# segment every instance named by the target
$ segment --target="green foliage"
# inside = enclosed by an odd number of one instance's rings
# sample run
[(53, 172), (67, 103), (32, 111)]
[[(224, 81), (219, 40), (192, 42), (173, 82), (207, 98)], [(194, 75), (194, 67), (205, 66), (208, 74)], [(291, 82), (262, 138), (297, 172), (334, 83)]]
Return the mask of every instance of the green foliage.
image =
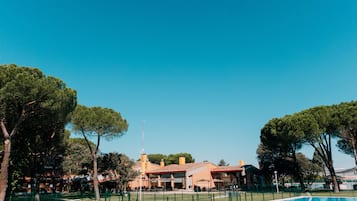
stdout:
[(339, 131), (338, 135), (340, 138), (337, 144), (337, 145), (342, 152), (352, 156), (355, 158), (355, 163), (357, 166), (357, 101), (353, 101), (346, 103), (342, 103), (338, 106), (337, 111), (334, 116), (334, 121), (339, 123), (338, 124), (338, 131)]
[(306, 121), (305, 126), (306, 124), (306, 128), (304, 132), (304, 136), (307, 142), (312, 145), (316, 143), (318, 144), (321, 143), (327, 143), (323, 141), (326, 138), (335, 137), (337, 133), (337, 127), (336, 123), (332, 117), (333, 117), (333, 113), (335, 108), (334, 106), (319, 106), (306, 110), (302, 111), (300, 114), (305, 120)]
[(148, 154), (147, 156), (150, 162), (156, 164), (158, 164), (158, 166), (163, 158), (164, 161), (167, 157), (166, 155), (162, 154)]
[(352, 141), (344, 139), (339, 139), (337, 143), (337, 147), (340, 149), (338, 150), (348, 155), (354, 156), (355, 152), (354, 154), (354, 147), (352, 145)]
[[(79, 105), (76, 109), (73, 115), (72, 120), (72, 127), (75, 132), (82, 134), (82, 135), (87, 143), (89, 151), (91, 155), (93, 163), (93, 181), (94, 189), (96, 200), (100, 199), (99, 187), (98, 186), (99, 183), (97, 177), (98, 176), (97, 161), (101, 138), (104, 137), (107, 141), (115, 137), (120, 137), (127, 131), (128, 127), (127, 121), (121, 117), (120, 113), (108, 108), (95, 107), (91, 107), (91, 108)], [(96, 147), (93, 149), (90, 145), (89, 137), (93, 136), (97, 138), (96, 143)]]
[(118, 177), (117, 182), (119, 186), (120, 190), (125, 190), (128, 185), (129, 182), (134, 180), (138, 173), (132, 168), (135, 163), (133, 160), (129, 159), (129, 157), (124, 154), (112, 153), (108, 153), (110, 154), (105, 154), (101, 156), (98, 158), (99, 168), (99, 172), (103, 172), (101, 173), (104, 174), (107, 172), (114, 172)]
[[(353, 155), (357, 165), (357, 101), (351, 101), (353, 102), (341, 103), (337, 105), (325, 106), (320, 106), (311, 108), (292, 115), (288, 115), (282, 118), (274, 118), (267, 123), (261, 130), (261, 144), (258, 148), (257, 153), (260, 164), (263, 164), (266, 171), (272, 171), (272, 167), (277, 168), (277, 161), (283, 161), (289, 157), (297, 161), (295, 153), (304, 144), (309, 144), (315, 149), (314, 162), (318, 159), (319, 163), (311, 163), (305, 159), (300, 158), (299, 164), (303, 165), (299, 171), (304, 172), (307, 168), (311, 172), (317, 169), (321, 171), (323, 166), (327, 168), (332, 176), (336, 193), (338, 190), (338, 186), (333, 163), (331, 138), (339, 138), (337, 145), (342, 152)], [(281, 171), (288, 171), (289, 165), (285, 164), (285, 168)], [(308, 176), (304, 175), (305, 179)]]
[(267, 183), (271, 183), (271, 176), (275, 170), (275, 167), (274, 162), (278, 159), (280, 159), (278, 154), (270, 149), (267, 145), (266, 147), (263, 143), (260, 143), (258, 146), (256, 153), (257, 153), (257, 157), (259, 164), (259, 166), (262, 171), (263, 175), (265, 176), (265, 180)]
[[(68, 138), (70, 139), (66, 140), (66, 146), (70, 146), (74, 144), (80, 144), (82, 146), (87, 146), (87, 141), (86, 143), (85, 139), (81, 138)], [(95, 146), (96, 145), (92, 142), (89, 142), (91, 147), (94, 148)]]
[[(81, 174), (81, 170), (82, 171), (84, 166), (88, 167), (86, 168), (91, 168), (92, 159), (91, 154), (87, 151), (88, 149), (86, 141), (82, 138), (69, 138), (66, 144), (66, 149), (64, 157), (64, 160), (62, 165), (64, 173), (69, 175), (72, 174)], [(91, 143), (91, 145), (94, 149), (95, 145), (95, 144)]]
[(314, 181), (319, 177), (319, 173), (324, 172), (323, 167), (319, 166), (321, 165), (317, 163), (313, 160), (308, 159), (306, 156), (301, 153), (298, 153), (297, 155), (297, 159), (299, 164), (301, 168), (302, 173), (305, 181), (309, 184), (310, 184)]
[(186, 164), (187, 163), (191, 163), (195, 162), (195, 161), (191, 154), (187, 153), (179, 153), (175, 154), (171, 154), (167, 155), (161, 154), (149, 154), (148, 157), (149, 161), (155, 164), (160, 164), (161, 159), (163, 159), (166, 165), (174, 164), (178, 164), (179, 162), (179, 157), (185, 157)]
[(274, 170), (282, 174), (290, 175), (302, 181), (302, 176), (299, 172), (299, 165), (296, 159), (296, 152), (301, 148), (304, 141), (303, 131), (304, 127), (302, 119), (297, 115), (288, 115), (282, 118), (274, 118), (267, 123), (261, 130), (261, 144), (257, 151), (259, 161), (262, 166), (264, 171), (267, 176), (272, 174)]
[(227, 164), (226, 161), (223, 159), (221, 159), (218, 164), (218, 166), (229, 166), (228, 162)]
[(58, 114), (54, 112), (58, 118), (67, 119), (71, 111), (73, 111), (76, 105), (76, 93), (74, 90), (67, 88), (65, 84), (60, 80), (53, 77), (45, 76), (40, 70), (26, 67), (19, 67), (15, 65), (0, 65), (0, 118), (6, 118), (7, 127), (10, 131), (14, 127), (21, 115), (26, 115), (26, 117), (36, 115), (39, 110), (44, 109), (48, 111), (58, 111)]
[[(65, 83), (59, 79), (45, 75), (38, 69), (13, 65), (0, 65), (0, 122), (2, 122), (9, 135), (0, 131), (2, 135), (2, 139), (10, 139), (12, 144), (11, 158), (3, 160), (10, 160), (9, 173), (10, 183), (14, 184), (18, 176), (29, 175), (33, 175), (35, 171), (42, 171), (45, 165), (57, 166), (54, 159), (58, 159), (58, 156), (64, 152), (64, 143), (63, 139), (64, 126), (70, 120), (71, 112), (75, 109), (77, 102), (76, 91), (66, 87)], [(4, 168), (0, 173), (7, 174), (7, 169)]]
[(105, 137), (108, 141), (109, 140), (114, 137), (119, 137), (125, 133), (128, 128), (128, 124), (126, 120), (122, 118), (120, 114), (112, 109), (107, 108), (95, 107), (90, 108), (80, 105), (78, 105), (72, 119), (73, 130), (78, 133), (95, 136)]

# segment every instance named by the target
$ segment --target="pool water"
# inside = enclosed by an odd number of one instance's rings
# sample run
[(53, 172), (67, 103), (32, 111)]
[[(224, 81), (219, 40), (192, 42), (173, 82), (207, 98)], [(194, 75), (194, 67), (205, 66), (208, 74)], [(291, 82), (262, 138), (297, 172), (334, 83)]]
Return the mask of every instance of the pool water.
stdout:
[(343, 198), (341, 197), (303, 197), (301, 198), (289, 199), (286, 201), (357, 201), (357, 198), (353, 197), (348, 198), (344, 197)]

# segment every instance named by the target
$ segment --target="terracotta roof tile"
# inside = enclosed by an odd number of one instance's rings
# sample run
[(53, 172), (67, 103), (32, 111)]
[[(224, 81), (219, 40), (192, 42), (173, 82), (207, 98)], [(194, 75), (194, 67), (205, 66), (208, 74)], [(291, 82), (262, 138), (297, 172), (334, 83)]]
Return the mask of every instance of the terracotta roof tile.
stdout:
[(212, 172), (239, 172), (243, 171), (243, 168), (240, 166), (220, 166), (212, 170)]
[[(140, 161), (138, 161), (131, 167), (135, 170), (140, 170), (142, 166), (141, 165), (142, 162)], [(160, 165), (154, 164), (155, 163), (150, 163), (150, 169), (152, 170), (160, 168)]]
[(209, 164), (211, 163), (205, 162), (202, 162), (198, 163), (189, 163), (181, 165), (175, 164), (173, 164), (154, 170), (149, 171), (146, 173), (151, 174), (170, 173), (175, 172), (186, 172), (192, 169), (198, 168), (205, 165)]

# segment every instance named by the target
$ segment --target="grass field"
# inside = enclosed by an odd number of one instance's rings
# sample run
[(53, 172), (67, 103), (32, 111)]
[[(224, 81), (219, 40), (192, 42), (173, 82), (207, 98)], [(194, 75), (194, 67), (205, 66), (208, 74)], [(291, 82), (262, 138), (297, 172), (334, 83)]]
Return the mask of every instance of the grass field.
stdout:
[[(304, 195), (308, 195), (307, 193), (287, 192), (274, 193), (272, 192), (230, 192), (202, 192), (198, 193), (188, 192), (164, 192), (146, 193), (142, 193), (141, 198), (139, 193), (133, 192), (124, 196), (117, 195), (113, 194), (112, 195), (106, 194), (101, 195), (101, 201), (140, 201), (140, 197), (142, 201), (268, 201), (273, 200), (300, 196)], [(63, 194), (41, 195), (41, 201), (94, 201), (94, 194), (84, 194), (82, 195), (78, 193), (65, 193)], [(309, 192), (313, 196), (320, 196), (343, 197), (356, 197), (356, 201), (357, 201), (357, 191), (341, 191), (340, 193), (326, 192)], [(7, 200), (14, 201), (33, 201), (34, 197), (30, 195), (26, 196), (22, 196), (12, 197)]]

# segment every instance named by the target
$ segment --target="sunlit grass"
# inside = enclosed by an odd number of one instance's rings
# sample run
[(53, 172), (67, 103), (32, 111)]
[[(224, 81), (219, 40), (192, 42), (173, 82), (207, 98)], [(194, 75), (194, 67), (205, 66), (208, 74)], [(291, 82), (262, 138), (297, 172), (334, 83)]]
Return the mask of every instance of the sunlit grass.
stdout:
[[(101, 201), (140, 201), (140, 197), (142, 201), (267, 201), (308, 195), (308, 193), (292, 192), (282, 192), (278, 193), (270, 192), (230, 192), (203, 192), (197, 193), (191, 192), (166, 192), (144, 193), (140, 194), (136, 192), (133, 192), (124, 196), (113, 194), (101, 194)], [(90, 194), (86, 193), (82, 194), (78, 193), (64, 193), (53, 195), (52, 194), (46, 195), (41, 195), (41, 201), (84, 201), (91, 201), (95, 200), (94, 194)], [(338, 193), (328, 192), (309, 192), (313, 196), (344, 197), (357, 197), (357, 191), (342, 191)], [(30, 201), (34, 200), (33, 196), (29, 195), (30, 196), (19, 196), (13, 197), (8, 200), (15, 201)]]

